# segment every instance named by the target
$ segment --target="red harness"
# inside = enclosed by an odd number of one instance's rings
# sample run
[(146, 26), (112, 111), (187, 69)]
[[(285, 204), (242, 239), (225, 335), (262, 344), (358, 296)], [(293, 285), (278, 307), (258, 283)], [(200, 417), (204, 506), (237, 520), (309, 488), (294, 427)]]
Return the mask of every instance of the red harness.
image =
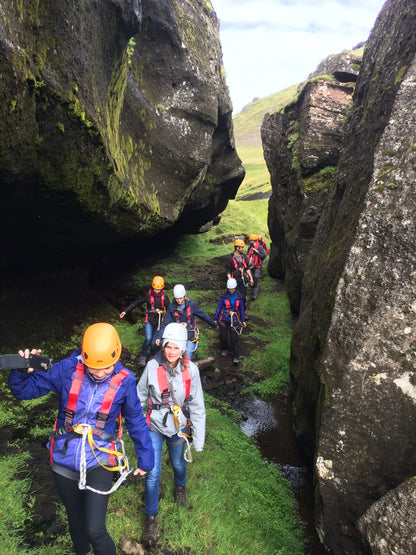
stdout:
[[(73, 421), (77, 403), (84, 376), (84, 364), (78, 362), (68, 396), (67, 406), (64, 410), (65, 417), (64, 426), (57, 430), (57, 421), (55, 421), (54, 431), (51, 436), (50, 459), (51, 465), (53, 461), (53, 449), (55, 437), (69, 433), (73, 431)], [(93, 433), (98, 436), (102, 436), (105, 434), (104, 427), (107, 420), (116, 394), (123, 380), (128, 376), (129, 372), (124, 368), (119, 372), (113, 375), (103, 398), (100, 409), (97, 414), (97, 419)], [(121, 412), (118, 416), (119, 426), (118, 434), (115, 439), (120, 439), (122, 435), (122, 429)]]
[[(225, 310), (223, 309), (220, 316), (219, 320), (220, 322), (222, 318), (225, 311), (226, 313), (230, 311), (231, 303), (228, 297), (226, 297), (225, 300)], [(238, 312), (239, 312), (240, 299), (237, 296), (235, 304), (235, 311)]]
[[(191, 327), (193, 322), (192, 321), (192, 315), (191, 308), (190, 304), (186, 307), (187, 317), (187, 322), (189, 327)], [(176, 322), (180, 322), (180, 312), (178, 311), (173, 311), (173, 316)]]
[[(170, 394), (167, 377), (167, 372), (164, 366), (160, 365), (157, 370), (158, 386), (161, 393), (162, 403), (158, 404), (153, 403), (149, 396), (148, 407), (146, 422), (150, 425), (150, 415), (153, 410), (159, 410), (163, 408), (170, 408), (169, 400)], [(185, 360), (184, 368), (182, 372), (182, 382), (185, 389), (185, 400), (182, 409), (183, 413), (187, 416), (186, 411), (188, 403), (191, 399), (190, 393), (191, 381), (189, 366), (190, 359), (186, 355)]]
[(258, 240), (255, 244), (250, 246), (249, 250), (247, 255), (250, 262), (250, 257), (252, 266), (259, 268), (263, 267), (262, 266), (262, 262), (261, 258), (252, 250), (254, 249), (258, 250), (259, 246)]
[[(152, 293), (152, 289), (149, 289), (148, 294), (149, 292), (150, 300), (150, 311), (148, 308), (146, 311), (146, 315), (145, 322), (148, 322), (148, 316), (149, 312), (155, 313), (155, 298), (153, 294)], [(161, 298), (161, 307), (162, 311), (164, 309), (165, 301), (165, 296), (163, 292), (160, 298)]]
[(243, 266), (246, 270), (248, 266), (247, 265), (246, 260), (244, 256), (242, 256), (242, 261), (241, 259), (242, 266), (239, 267), (235, 256), (232, 257), (234, 265), (236, 270), (241, 270)]

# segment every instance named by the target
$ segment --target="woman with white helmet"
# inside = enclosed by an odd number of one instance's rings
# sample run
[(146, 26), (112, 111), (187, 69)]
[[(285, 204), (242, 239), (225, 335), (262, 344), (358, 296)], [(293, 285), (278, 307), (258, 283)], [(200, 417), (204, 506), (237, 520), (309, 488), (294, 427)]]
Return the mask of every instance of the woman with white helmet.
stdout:
[(244, 300), (240, 292), (236, 290), (237, 286), (237, 281), (233, 278), (229, 278), (226, 285), (227, 289), (220, 297), (215, 316), (215, 320), (219, 322), (220, 326), (220, 338), (222, 355), (225, 356), (230, 353), (234, 364), (239, 364), (239, 339), (242, 329), (246, 327), (246, 322)]
[(176, 322), (181, 323), (186, 326), (187, 332), (187, 339), (186, 354), (192, 359), (193, 354), (196, 350), (198, 342), (198, 332), (195, 317), (202, 319), (214, 328), (218, 327), (216, 322), (207, 314), (192, 300), (187, 298), (185, 287), (181, 284), (176, 284), (173, 290), (174, 301), (168, 307), (166, 315), (162, 325), (158, 333), (156, 344), (160, 344), (160, 340), (163, 335), (164, 330), (167, 325), (172, 322)]
[(186, 506), (186, 495), (185, 491), (186, 473), (185, 447), (192, 430), (192, 440), (195, 451), (202, 451), (205, 439), (205, 409), (203, 393), (198, 367), (185, 355), (187, 340), (187, 331), (181, 323), (170, 323), (163, 329), (162, 348), (147, 364), (137, 386), (139, 398), (147, 410), (147, 418), (151, 439), (155, 453), (155, 466), (145, 477), (145, 510), (146, 520), (142, 540), (147, 547), (154, 547), (157, 542), (157, 527), (159, 491), (159, 481), (161, 470), (161, 456), (163, 444), (166, 441), (168, 451), (174, 474), (174, 495), (176, 503), (180, 506)]

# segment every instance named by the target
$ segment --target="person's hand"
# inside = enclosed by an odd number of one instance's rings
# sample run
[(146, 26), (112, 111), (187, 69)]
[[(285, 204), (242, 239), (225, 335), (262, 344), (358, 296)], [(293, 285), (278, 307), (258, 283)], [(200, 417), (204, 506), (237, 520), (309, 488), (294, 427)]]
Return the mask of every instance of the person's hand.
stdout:
[(124, 311), (120, 313), (120, 319), (124, 318), (124, 317), (126, 314), (126, 312)]
[(134, 471), (133, 475), (135, 476), (140, 475), (142, 477), (144, 477), (147, 473), (148, 472), (139, 468), (138, 468)]
[[(27, 348), (23, 351), (24, 350), (19, 350), (18, 352), (20, 356), (26, 359), (28, 359), (30, 354), (36, 355), (40, 355), (42, 351), (41, 349), (34, 349), (30, 350)], [(33, 372), (34, 370), (33, 368), (29, 368), (28, 367), (27, 372)]]
[(242, 325), (245, 329), (247, 327), (247, 323), (246, 322), (242, 322)]
[(254, 285), (254, 281), (252, 277), (250, 280), (250, 285), (253, 286)]

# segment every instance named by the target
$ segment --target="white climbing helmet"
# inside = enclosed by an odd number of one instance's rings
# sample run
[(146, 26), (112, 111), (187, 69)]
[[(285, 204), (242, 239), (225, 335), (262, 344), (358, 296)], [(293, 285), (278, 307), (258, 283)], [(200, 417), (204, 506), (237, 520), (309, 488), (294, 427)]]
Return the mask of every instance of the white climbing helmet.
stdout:
[(162, 339), (162, 348), (169, 342), (175, 343), (178, 346), (182, 353), (185, 352), (187, 343), (187, 331), (184, 325), (180, 323), (169, 323), (165, 328), (163, 332)]
[(237, 283), (236, 279), (232, 278), (231, 278), (227, 280), (227, 284), (226, 285), (227, 289), (236, 289), (237, 285)]
[(181, 284), (177, 284), (176, 286), (175, 284), (173, 291), (173, 295), (175, 299), (179, 299), (185, 297), (186, 293), (185, 287)]

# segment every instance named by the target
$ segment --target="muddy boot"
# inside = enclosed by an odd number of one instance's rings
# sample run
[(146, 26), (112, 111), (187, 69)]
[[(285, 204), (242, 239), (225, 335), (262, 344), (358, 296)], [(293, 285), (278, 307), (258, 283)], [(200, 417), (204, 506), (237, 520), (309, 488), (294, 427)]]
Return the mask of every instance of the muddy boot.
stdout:
[(182, 507), (186, 507), (187, 503), (186, 498), (186, 491), (185, 486), (177, 486), (175, 483), (174, 495), (175, 501), (177, 505)]
[(157, 542), (157, 534), (158, 514), (146, 514), (145, 525), (144, 530), (142, 536), (142, 541), (146, 547), (154, 547)]

